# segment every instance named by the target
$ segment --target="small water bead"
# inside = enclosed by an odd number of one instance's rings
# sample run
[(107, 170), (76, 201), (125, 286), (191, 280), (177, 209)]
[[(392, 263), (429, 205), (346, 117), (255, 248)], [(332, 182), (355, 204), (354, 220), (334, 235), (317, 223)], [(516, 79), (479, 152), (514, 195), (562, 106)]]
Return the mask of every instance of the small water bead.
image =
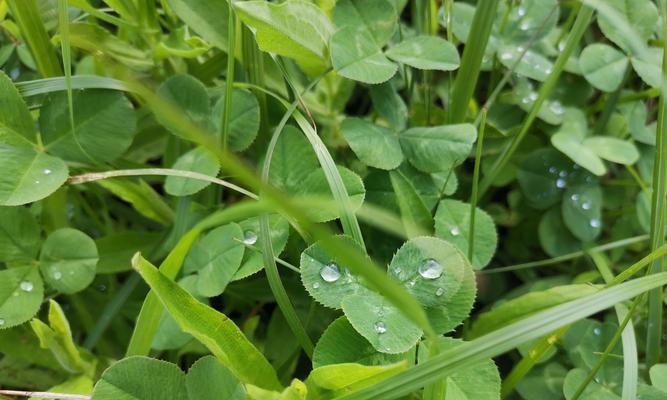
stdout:
[(407, 284), (408, 287), (414, 287), (416, 283), (416, 280), (414, 279), (409, 282)]
[(374, 326), (374, 330), (379, 334), (382, 334), (386, 332), (387, 330), (386, 325), (382, 322), (376, 322)]
[(565, 188), (567, 186), (567, 182), (564, 179), (560, 178), (556, 181), (556, 187), (559, 188)]
[(512, 53), (510, 52), (502, 52), (500, 56), (501, 60), (511, 60), (513, 57)]
[(62, 277), (62, 273), (59, 271), (54, 271), (52, 275), (54, 280), (60, 280)]
[(22, 290), (26, 292), (30, 292), (33, 290), (34, 286), (32, 282), (28, 281), (22, 281), (20, 284), (21, 291)]
[(517, 15), (521, 17), (525, 15), (526, 14), (526, 10), (523, 6), (517, 8)]
[[(525, 51), (525, 48), (521, 46), (518, 46), (517, 49), (518, 52), (522, 52)], [(531, 88), (532, 90), (532, 85)]]
[(41, 182), (39, 180), (35, 180), (34, 182), (35, 184), (39, 184)]
[(320, 275), (323, 280), (330, 283), (336, 282), (341, 276), (341, 273), (337, 264), (332, 262), (323, 266), (320, 270)]
[(601, 333), (601, 329), (599, 327), (595, 327), (593, 331), (594, 335), (599, 336)]
[(568, 172), (565, 170), (561, 170), (558, 175), (560, 176), (558, 177), (566, 177), (568, 176)]
[(430, 280), (439, 278), (442, 274), (444, 270), (443, 266), (434, 259), (426, 259), (419, 265), (418, 270), (419, 274), (424, 278)]
[(320, 287), (320, 283), (318, 282), (316, 282), (312, 285), (313, 289), (318, 289)]
[(572, 195), (571, 196), (571, 200), (576, 202), (579, 201), (580, 197), (579, 194), (574, 194)]
[(48, 175), (52, 173), (53, 172), (49, 169), (44, 169), (43, 172), (45, 175)]
[(550, 106), (551, 111), (555, 113), (556, 114), (562, 114), (566, 111), (565, 110), (561, 103), (557, 101), (554, 101)]
[(520, 28), (522, 31), (526, 31), (530, 29), (531, 26), (529, 22), (525, 21), (520, 24)]
[(438, 297), (442, 296), (444, 293), (444, 289), (440, 287), (436, 290), (435, 295)]
[(102, 284), (98, 285), (97, 284), (96, 289), (100, 292), (105, 292), (107, 289), (106, 285)]
[(0, 326), (4, 325), (5, 324), (5, 320), (1, 318), (0, 319)]
[(554, 166), (550, 166), (552, 167), (549, 167), (549, 171), (552, 175), (553, 174), (557, 173), (558, 169)]
[(450, 229), (450, 234), (453, 236), (459, 236), (460, 234), (460, 228), (457, 226), (455, 226)]
[(582, 203), (581, 208), (585, 210), (590, 210), (592, 206), (591, 203), (592, 202), (586, 201)]
[(253, 245), (257, 242), (258, 238), (257, 234), (253, 231), (249, 230), (244, 232), (244, 236), (243, 243), (246, 245)]
[(590, 226), (594, 228), (599, 228), (601, 225), (601, 223), (599, 219), (592, 219), (590, 222)]
[(529, 96), (528, 96), (531, 101), (536, 101), (538, 98), (539, 97), (537, 92), (530, 92)]

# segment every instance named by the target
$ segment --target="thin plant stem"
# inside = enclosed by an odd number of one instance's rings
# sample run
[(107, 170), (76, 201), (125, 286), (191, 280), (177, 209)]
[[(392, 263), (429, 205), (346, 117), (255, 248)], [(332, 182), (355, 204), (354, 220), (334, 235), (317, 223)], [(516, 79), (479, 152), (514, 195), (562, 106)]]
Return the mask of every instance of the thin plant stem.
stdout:
[(69, 394), (49, 392), (23, 391), (19, 390), (0, 390), (0, 395), (9, 396), (29, 397), (40, 398), (52, 399), (71, 400), (89, 400), (92, 398), (90, 396), (74, 394)]
[(472, 262), (474, 251), (475, 217), (478, 199), (478, 189), (479, 177), (481, 166), (481, 158), (486, 125), (487, 109), (483, 108), (481, 112), (481, 125), (477, 142), (472, 187), (472, 191), (470, 201), (470, 215), (469, 238), (468, 259)]

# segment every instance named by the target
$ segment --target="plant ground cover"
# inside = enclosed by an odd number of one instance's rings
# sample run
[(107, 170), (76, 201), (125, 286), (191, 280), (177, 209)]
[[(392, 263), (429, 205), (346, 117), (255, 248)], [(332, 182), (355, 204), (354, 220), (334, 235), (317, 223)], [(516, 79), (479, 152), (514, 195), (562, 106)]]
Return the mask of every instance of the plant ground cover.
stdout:
[(665, 358), (664, 301), (667, 207), (667, 59), (667, 0), (283, 0), (0, 0), (0, 398), (235, 400), (403, 399), (448, 400), (667, 399), (667, 362)]

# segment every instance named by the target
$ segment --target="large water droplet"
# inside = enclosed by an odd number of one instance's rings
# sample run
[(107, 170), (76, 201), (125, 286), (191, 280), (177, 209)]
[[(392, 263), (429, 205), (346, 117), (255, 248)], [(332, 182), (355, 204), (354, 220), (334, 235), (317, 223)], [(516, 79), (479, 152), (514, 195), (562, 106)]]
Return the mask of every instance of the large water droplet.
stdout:
[(457, 226), (455, 226), (450, 229), (450, 233), (452, 236), (456, 236), (460, 235), (460, 228)]
[(598, 219), (591, 219), (590, 222), (590, 226), (594, 228), (599, 228), (601, 225), (601, 221)]
[(341, 273), (339, 269), (337, 264), (332, 262), (323, 266), (320, 270), (320, 275), (323, 280), (330, 283), (335, 282), (341, 277)]
[(567, 186), (567, 182), (564, 179), (560, 178), (556, 181), (556, 187), (559, 188), (565, 188)]
[(20, 287), (23, 291), (30, 292), (32, 291), (34, 287), (32, 282), (28, 281), (23, 281), (20, 283)]
[(374, 326), (374, 330), (379, 334), (382, 334), (386, 332), (387, 330), (386, 325), (382, 322), (376, 322)]
[(54, 271), (52, 275), (54, 280), (60, 280), (62, 277), (62, 273), (59, 271)]
[(591, 203), (592, 202), (586, 201), (582, 203), (581, 208), (585, 210), (590, 210), (592, 206)]
[(244, 232), (244, 236), (243, 243), (246, 245), (254, 245), (257, 241), (258, 238), (256, 233), (253, 231), (249, 230)]
[(442, 296), (444, 293), (444, 289), (441, 287), (436, 290), (435, 295), (438, 297)]
[(442, 274), (444, 269), (442, 265), (433, 259), (427, 259), (422, 262), (418, 268), (418, 271), (421, 276), (426, 279), (435, 279), (439, 278)]

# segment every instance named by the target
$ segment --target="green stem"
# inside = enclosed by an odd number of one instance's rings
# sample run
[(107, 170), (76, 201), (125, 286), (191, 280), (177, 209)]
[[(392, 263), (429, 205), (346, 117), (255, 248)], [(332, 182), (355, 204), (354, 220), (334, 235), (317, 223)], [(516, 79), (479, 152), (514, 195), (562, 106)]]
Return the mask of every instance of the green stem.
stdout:
[(481, 164), (481, 158), (486, 124), (487, 110), (483, 107), (481, 114), (481, 124), (476, 148), (476, 152), (473, 176), (471, 199), (470, 200), (470, 218), (469, 235), (468, 242), (469, 240), (468, 258), (472, 264), (474, 249), (475, 214), (478, 200), (478, 187)]
[(221, 141), (223, 151), (226, 151), (228, 147), (230, 121), (231, 119), (231, 113), (233, 90), (233, 86), (235, 70), (235, 58), (236, 36), (236, 23), (235, 16), (231, 2), (228, 2), (228, 54), (226, 74), (225, 97), (221, 125)]

